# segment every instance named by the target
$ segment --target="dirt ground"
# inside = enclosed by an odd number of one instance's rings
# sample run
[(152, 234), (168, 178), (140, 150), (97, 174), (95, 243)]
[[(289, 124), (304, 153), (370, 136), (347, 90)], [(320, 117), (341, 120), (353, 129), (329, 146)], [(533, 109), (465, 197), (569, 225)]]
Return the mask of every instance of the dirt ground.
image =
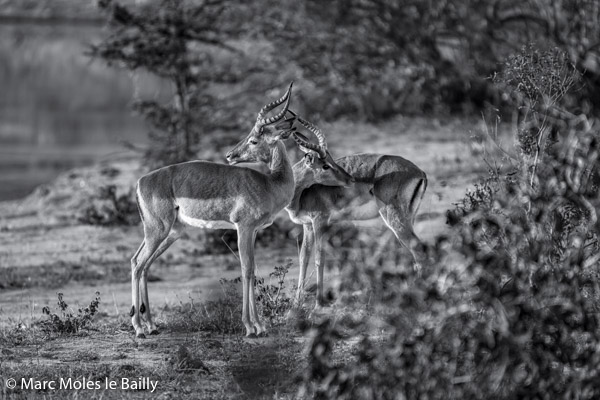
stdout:
[[(80, 223), (72, 215), (85, 204), (87, 190), (109, 182), (125, 189), (141, 173), (134, 161), (117, 161), (71, 171), (23, 200), (0, 203), (0, 377), (2, 384), (0, 398), (172, 398), (293, 398), (297, 390), (296, 376), (302, 373), (305, 338), (293, 327), (277, 327), (267, 338), (247, 339), (234, 335), (175, 328), (170, 324), (178, 310), (223, 296), (220, 278), (233, 279), (241, 274), (236, 253), (208, 254), (197, 251), (202, 242), (193, 234), (179, 241), (152, 266), (149, 287), (151, 304), (162, 334), (144, 340), (134, 338), (128, 314), (131, 305), (130, 271), (129, 260), (142, 239), (141, 226), (93, 226)], [(456, 120), (440, 121), (421, 119), (401, 118), (376, 126), (341, 121), (323, 126), (334, 156), (343, 156), (357, 150), (401, 155), (419, 165), (428, 175), (429, 183), (417, 220), (416, 233), (426, 242), (445, 230), (445, 211), (463, 196), (465, 191), (486, 169), (479, 150), (468, 138), (481, 134), (481, 123)], [(65, 300), (74, 310), (88, 305), (98, 291), (101, 297), (100, 310), (89, 329), (70, 335), (49, 335), (33, 328), (43, 318), (42, 307), (56, 309), (57, 293), (62, 292)], [(145, 387), (132, 388), (56, 389), (7, 388), (6, 383), (13, 377), (20, 386), (22, 379), (57, 381), (68, 377), (102, 382), (144, 378), (159, 382), (154, 392)], [(274, 267), (291, 261), (292, 266), (286, 278), (286, 287), (291, 291), (296, 282), (298, 244), (291, 238), (257, 248), (257, 275), (267, 277)], [(385, 232), (377, 221), (362, 228), (368, 235), (380, 236)], [(117, 168), (120, 174), (98, 178), (98, 169)], [(334, 271), (326, 273), (326, 286), (334, 279)], [(79, 194), (68, 192), (79, 186)]]

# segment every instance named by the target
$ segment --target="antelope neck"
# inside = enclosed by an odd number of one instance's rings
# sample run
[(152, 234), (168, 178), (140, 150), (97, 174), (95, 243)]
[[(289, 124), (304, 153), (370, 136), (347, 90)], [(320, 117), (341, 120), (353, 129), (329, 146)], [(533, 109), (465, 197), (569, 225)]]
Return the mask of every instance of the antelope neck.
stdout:
[(286, 208), (296, 213), (299, 209), (299, 204), (301, 196), (304, 190), (312, 186), (312, 181), (308, 179), (302, 179), (296, 175), (299, 175), (294, 173), (295, 186), (293, 195), (292, 199), (290, 203)]
[(292, 194), (292, 188), (294, 185), (294, 177), (292, 168), (284, 145), (282, 141), (278, 141), (275, 147), (271, 151), (271, 162), (269, 168), (271, 172), (270, 177), (272, 181), (281, 185), (286, 194), (289, 193), (288, 199)]

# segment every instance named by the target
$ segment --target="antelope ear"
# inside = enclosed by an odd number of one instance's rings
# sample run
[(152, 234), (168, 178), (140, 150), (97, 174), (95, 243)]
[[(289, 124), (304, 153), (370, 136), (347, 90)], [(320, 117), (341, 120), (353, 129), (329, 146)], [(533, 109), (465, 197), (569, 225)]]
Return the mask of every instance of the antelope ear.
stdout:
[(275, 144), (275, 143), (280, 140), (279, 135), (266, 134), (262, 136), (263, 140), (270, 146)]
[(275, 126), (276, 129), (279, 130), (287, 130), (292, 129), (293, 124), (295, 119), (295, 117), (291, 117), (293, 118), (288, 118), (282, 121), (278, 122)]
[(306, 152), (305, 157), (304, 155), (305, 162), (307, 165), (311, 165), (314, 164), (315, 161), (314, 156), (314, 152), (310, 150), (304, 148), (300, 146), (301, 149)]
[(279, 140), (284, 140), (289, 138), (291, 134), (295, 132), (296, 128), (294, 127), (290, 127), (292, 128), (278, 134), (277, 136)]

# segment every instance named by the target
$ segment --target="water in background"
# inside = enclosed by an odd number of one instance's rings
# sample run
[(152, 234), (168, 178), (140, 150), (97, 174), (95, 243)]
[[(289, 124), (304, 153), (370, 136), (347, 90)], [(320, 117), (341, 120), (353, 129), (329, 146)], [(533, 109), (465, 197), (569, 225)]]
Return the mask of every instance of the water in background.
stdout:
[[(51, 180), (59, 173), (71, 167), (90, 163), (100, 159), (113, 156), (123, 150), (122, 140), (137, 143), (145, 141), (145, 126), (139, 117), (132, 115), (130, 108), (133, 90), (132, 77), (128, 72), (106, 67), (102, 60), (92, 60), (84, 54), (89, 44), (98, 40), (107, 33), (102, 27), (90, 25), (73, 26), (30, 23), (21, 24), (0, 24), (0, 201), (24, 196), (39, 184)], [(158, 82), (142, 77), (143, 96), (159, 96), (162, 88)]]

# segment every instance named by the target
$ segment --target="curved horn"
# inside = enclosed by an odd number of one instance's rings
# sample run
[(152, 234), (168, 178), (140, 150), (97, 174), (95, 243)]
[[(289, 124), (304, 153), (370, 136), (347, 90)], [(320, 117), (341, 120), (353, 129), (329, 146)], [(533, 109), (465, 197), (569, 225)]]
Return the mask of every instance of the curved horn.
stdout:
[(310, 150), (314, 151), (318, 154), (321, 159), (325, 158), (327, 154), (325, 149), (321, 146), (310, 142), (302, 135), (298, 133), (294, 132), (296, 133), (293, 133), (293, 138), (296, 143), (300, 146)]
[(311, 123), (305, 120), (300, 117), (296, 116), (297, 121), (299, 122), (306, 128), (310, 131), (317, 137), (319, 141), (319, 145), (325, 150), (327, 150), (327, 144), (325, 138), (320, 129)]
[[(281, 119), (285, 114), (289, 105), (291, 97), (291, 92), (293, 84), (293, 80), (290, 84), (288, 89), (284, 95), (279, 99), (264, 106), (259, 112), (257, 118), (256, 124), (261, 126), (271, 124)], [(265, 114), (274, 108), (282, 104), (285, 100), (285, 104), (283, 110), (279, 113), (272, 117), (264, 119)]]

